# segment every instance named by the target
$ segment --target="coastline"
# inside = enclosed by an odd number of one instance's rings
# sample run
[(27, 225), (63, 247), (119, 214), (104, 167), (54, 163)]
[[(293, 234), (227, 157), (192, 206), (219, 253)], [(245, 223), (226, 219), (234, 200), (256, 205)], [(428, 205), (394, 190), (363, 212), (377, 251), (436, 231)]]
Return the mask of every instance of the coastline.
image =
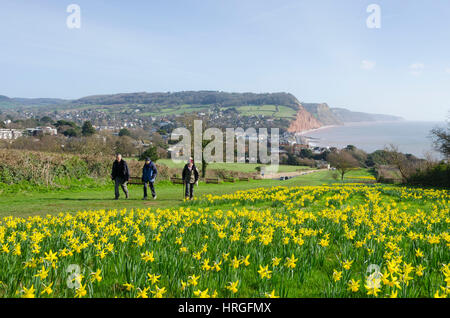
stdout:
[[(385, 121), (369, 122), (347, 123), (344, 125), (323, 126), (316, 129), (307, 130), (297, 133), (298, 136), (305, 138), (310, 146), (325, 147), (337, 147), (339, 150), (349, 144), (353, 145), (369, 153), (378, 150), (383, 149), (390, 144), (396, 144), (401, 152), (410, 153), (420, 158), (424, 158), (424, 153), (429, 153), (436, 154), (428, 137), (430, 131), (433, 127), (445, 125), (445, 122), (425, 121), (404, 121)], [(324, 128), (333, 128), (328, 130)]]
[(306, 134), (315, 131), (322, 130), (322, 129), (338, 127), (343, 126), (341, 125), (327, 125), (323, 126), (320, 126), (322, 127), (306, 130), (299, 132), (294, 133), (297, 135), (304, 136), (304, 134)]
[(341, 125), (325, 125), (318, 128), (311, 129), (298, 132), (295, 134), (303, 136), (308, 133), (317, 131), (329, 128), (341, 127), (348, 126), (365, 126), (373, 124), (392, 123), (399, 123), (408, 121), (403, 119), (401, 120), (381, 121), (367, 121), (349, 122), (345, 122)]

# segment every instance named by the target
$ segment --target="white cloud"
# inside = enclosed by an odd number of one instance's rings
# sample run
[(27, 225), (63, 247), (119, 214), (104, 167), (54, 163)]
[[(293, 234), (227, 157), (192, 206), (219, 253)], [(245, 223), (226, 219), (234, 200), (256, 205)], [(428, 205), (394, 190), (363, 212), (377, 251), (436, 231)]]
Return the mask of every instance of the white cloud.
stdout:
[(447, 67), (445, 70), (446, 73), (450, 74), (450, 67)]
[(414, 63), (409, 66), (410, 72), (411, 75), (417, 76), (421, 74), (425, 67), (426, 66), (422, 63)]
[(374, 61), (367, 60), (363, 60), (361, 63), (361, 68), (365, 70), (371, 70), (375, 68), (376, 62)]

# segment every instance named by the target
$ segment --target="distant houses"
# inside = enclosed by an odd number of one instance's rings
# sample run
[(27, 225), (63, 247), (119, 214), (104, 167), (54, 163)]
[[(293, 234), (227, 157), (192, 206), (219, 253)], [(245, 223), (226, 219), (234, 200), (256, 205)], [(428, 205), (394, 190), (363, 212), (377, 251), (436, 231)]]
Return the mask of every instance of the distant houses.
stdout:
[(9, 140), (13, 140), (18, 138), (22, 136), (23, 134), (23, 130), (15, 129), (0, 129), (0, 139)]
[(14, 140), (18, 138), (26, 135), (27, 136), (37, 136), (41, 134), (46, 135), (57, 135), (57, 130), (56, 128), (48, 127), (34, 127), (36, 128), (16, 129), (0, 129), (0, 139), (7, 140)]
[(29, 136), (48, 135), (57, 135), (57, 129), (55, 128), (50, 127), (46, 126), (48, 127), (43, 127), (29, 128), (25, 129), (25, 131)]

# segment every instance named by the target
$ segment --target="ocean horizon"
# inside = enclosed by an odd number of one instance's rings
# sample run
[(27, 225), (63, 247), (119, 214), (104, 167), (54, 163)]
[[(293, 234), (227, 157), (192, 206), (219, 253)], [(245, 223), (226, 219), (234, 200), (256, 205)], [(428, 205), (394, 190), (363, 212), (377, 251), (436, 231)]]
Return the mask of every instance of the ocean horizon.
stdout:
[(405, 121), (379, 122), (347, 123), (341, 126), (328, 126), (302, 133), (303, 136), (308, 137), (310, 145), (324, 147), (328, 146), (333, 147), (342, 148), (348, 145), (353, 145), (369, 153), (374, 151), (383, 149), (392, 144), (398, 147), (399, 151), (415, 155), (416, 157), (423, 158), (428, 154), (430, 154), (437, 159), (441, 158), (440, 154), (434, 149), (430, 131), (434, 128), (439, 127), (446, 127), (446, 122), (428, 121)]

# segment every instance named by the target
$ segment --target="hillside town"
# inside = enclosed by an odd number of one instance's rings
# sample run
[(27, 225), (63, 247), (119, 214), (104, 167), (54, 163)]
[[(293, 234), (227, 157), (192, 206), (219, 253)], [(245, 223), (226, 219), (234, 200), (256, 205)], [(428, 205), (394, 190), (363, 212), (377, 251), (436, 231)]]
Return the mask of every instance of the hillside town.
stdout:
[[(162, 116), (148, 116), (140, 117), (136, 114), (141, 111), (138, 109), (113, 115), (97, 110), (84, 110), (65, 112), (25, 112), (20, 116), (0, 114), (1, 123), (3, 128), (0, 128), (0, 140), (11, 143), (20, 139), (34, 138), (35, 143), (45, 136), (51, 136), (56, 137), (62, 150), (72, 142), (72, 137), (82, 137), (87, 135), (83, 131), (83, 125), (89, 122), (96, 135), (106, 142), (108, 136), (119, 138), (116, 144), (121, 141), (119, 149), (131, 155), (138, 155), (146, 148), (152, 145), (158, 148), (160, 157), (167, 158), (171, 156), (172, 147), (171, 132), (178, 127), (184, 127), (186, 119), (199, 119), (207, 123), (208, 127), (215, 127), (224, 130), (229, 127), (256, 128), (270, 128), (278, 126), (287, 127), (288, 120), (278, 119), (263, 115), (247, 116), (242, 116), (233, 108), (222, 110), (218, 107), (212, 107), (208, 111), (191, 114), (177, 114)], [(282, 128), (279, 131), (279, 147), (278, 151), (282, 162), (292, 164), (303, 164), (317, 167), (325, 164), (326, 153), (330, 151), (330, 147), (316, 147), (310, 139), (298, 133), (290, 132)], [(32, 128), (26, 127), (27, 124), (37, 124)], [(272, 142), (269, 137), (268, 144)]]

